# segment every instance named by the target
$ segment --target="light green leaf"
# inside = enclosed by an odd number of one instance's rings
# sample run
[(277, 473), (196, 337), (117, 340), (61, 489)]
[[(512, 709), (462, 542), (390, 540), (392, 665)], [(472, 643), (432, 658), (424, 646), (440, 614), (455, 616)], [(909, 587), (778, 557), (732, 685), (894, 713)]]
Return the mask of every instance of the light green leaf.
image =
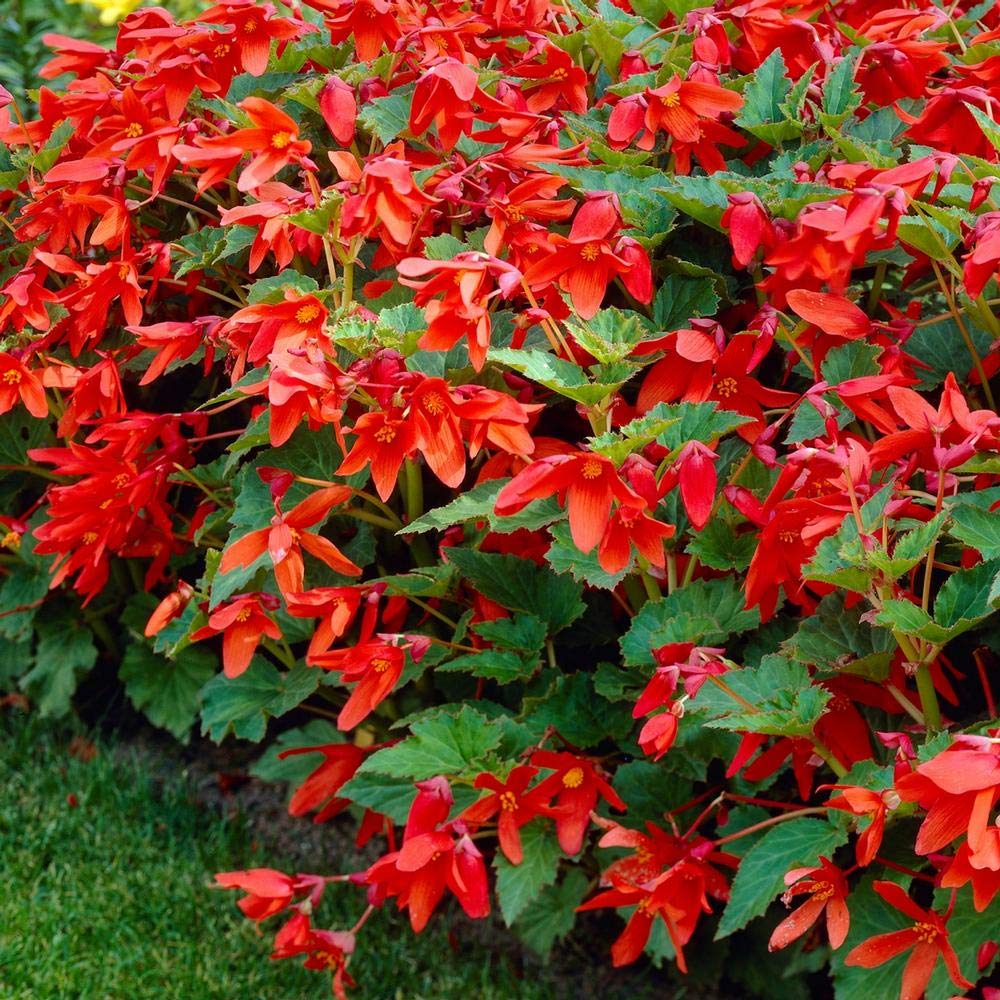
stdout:
[(562, 853), (549, 822), (535, 819), (520, 829), (523, 856), (520, 865), (512, 865), (499, 850), (493, 862), (496, 869), (496, 891), (502, 915), (507, 926), (511, 926), (533, 901), (537, 899), (544, 887), (554, 884)]

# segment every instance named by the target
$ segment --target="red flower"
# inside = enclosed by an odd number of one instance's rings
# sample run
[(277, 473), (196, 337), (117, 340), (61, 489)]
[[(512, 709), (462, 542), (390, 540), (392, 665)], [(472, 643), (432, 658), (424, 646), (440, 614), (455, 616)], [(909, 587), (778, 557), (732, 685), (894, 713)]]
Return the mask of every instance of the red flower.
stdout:
[(339, 476), (351, 475), (370, 465), (372, 480), (379, 496), (383, 501), (388, 500), (395, 488), (402, 462), (416, 449), (417, 439), (414, 421), (401, 417), (398, 410), (369, 412), (360, 416), (349, 432), (356, 435), (357, 439), (335, 474)]
[(827, 803), (829, 807), (848, 811), (858, 816), (871, 816), (871, 821), (860, 834), (856, 846), (856, 859), (859, 866), (869, 866), (875, 858), (882, 843), (887, 812), (899, 804), (900, 796), (892, 790), (878, 792), (860, 787), (834, 784), (832, 788), (842, 790), (843, 794), (830, 799)]
[(913, 951), (905, 966), (901, 985), (900, 1000), (916, 1000), (923, 995), (939, 958), (943, 961), (951, 980), (962, 990), (971, 989), (974, 984), (965, 979), (961, 972), (956, 955), (948, 938), (945, 919), (936, 912), (918, 907), (900, 886), (893, 882), (877, 881), (872, 884), (875, 892), (891, 906), (915, 921), (912, 927), (872, 937), (853, 949), (845, 958), (845, 965), (874, 968), (909, 949)]
[(400, 678), (404, 667), (407, 644), (399, 645), (380, 638), (364, 641), (349, 649), (331, 651), (313, 656), (312, 663), (324, 669), (341, 671), (342, 682), (357, 685), (341, 710), (337, 720), (338, 728), (345, 731), (353, 728), (365, 719), (390, 693)]
[(568, 454), (557, 455), (534, 462), (517, 475), (501, 490), (495, 505), (496, 514), (505, 516), (517, 513), (533, 500), (557, 494), (568, 507), (570, 528), (574, 543), (583, 552), (589, 552), (600, 542), (608, 528), (608, 520), (614, 500), (640, 509), (646, 503), (621, 480), (613, 463), (605, 457), (590, 452), (576, 452)]
[(276, 870), (267, 868), (254, 869), (221, 873), (215, 876), (216, 883), (227, 889), (236, 888), (242, 890), (248, 894), (236, 903), (248, 919), (259, 922), (287, 908), (302, 887), (295, 879)]
[(304, 571), (302, 549), (319, 559), (337, 573), (350, 576), (361, 574), (361, 569), (348, 559), (330, 541), (317, 534), (311, 534), (304, 530), (323, 521), (329, 514), (332, 507), (342, 503), (352, 495), (351, 488), (336, 486), (319, 490), (299, 503), (287, 514), (282, 513), (277, 503), (270, 527), (251, 532), (227, 547), (219, 565), (219, 572), (225, 574), (237, 567), (249, 567), (266, 551), (270, 555), (279, 589), (283, 595), (302, 590)]
[(277, 607), (277, 600), (262, 593), (237, 597), (228, 603), (216, 607), (209, 615), (208, 624), (191, 635), (191, 640), (195, 642), (223, 633), (223, 663), (225, 677), (234, 678), (242, 674), (248, 667), (262, 636), (277, 639), (281, 638), (281, 629), (264, 612), (264, 607), (274, 611)]
[(511, 770), (504, 782), (489, 772), (481, 773), (474, 782), (474, 787), (489, 789), (489, 794), (464, 810), (459, 818), (475, 826), (482, 825), (498, 813), (497, 833), (501, 850), (512, 864), (519, 865), (523, 859), (523, 854), (519, 829), (539, 815), (552, 815), (547, 807), (552, 795), (551, 791), (540, 792), (540, 786), (527, 792), (527, 787), (538, 772), (537, 768), (527, 765), (519, 765)]
[(40, 419), (47, 418), (49, 412), (42, 382), (37, 374), (12, 355), (0, 352), (0, 414), (9, 412), (19, 399), (31, 415)]
[(611, 515), (598, 549), (598, 561), (604, 571), (610, 574), (615, 574), (623, 570), (632, 560), (632, 545), (649, 564), (662, 568), (665, 564), (664, 541), (674, 536), (675, 526), (662, 523), (649, 516), (644, 510), (629, 504), (619, 504)]
[(543, 288), (557, 281), (560, 287), (569, 294), (574, 308), (581, 318), (590, 320), (599, 310), (609, 283), (617, 276), (621, 276), (626, 287), (637, 300), (647, 303), (651, 297), (648, 256), (638, 247), (638, 256), (632, 255), (636, 247), (633, 240), (629, 242), (629, 258), (622, 255), (622, 241), (614, 249), (608, 239), (621, 227), (621, 219), (610, 197), (591, 199), (580, 208), (567, 237), (556, 234), (548, 234), (549, 253), (526, 270), (524, 279), (531, 288)]
[(566, 752), (539, 750), (532, 754), (530, 761), (533, 766), (554, 770), (553, 774), (543, 780), (535, 790), (540, 796), (555, 797), (555, 812), (557, 834), (560, 846), (567, 855), (576, 855), (582, 849), (584, 836), (590, 820), (590, 815), (600, 796), (615, 809), (626, 810), (625, 804), (604, 778), (596, 765), (586, 757)]
[(943, 848), (965, 833), (973, 850), (978, 851), (985, 838), (990, 811), (1000, 798), (1000, 746), (985, 738), (964, 736), (956, 739), (951, 747), (896, 780), (896, 790), (903, 801), (918, 803), (927, 813), (918, 833), (915, 848), (918, 854), (930, 854)]
[(820, 857), (820, 867), (795, 869), (785, 874), (785, 884), (790, 886), (782, 898), (786, 906), (791, 905), (791, 901), (795, 896), (808, 893), (810, 897), (804, 904), (778, 924), (771, 936), (768, 946), (769, 951), (780, 950), (807, 932), (825, 911), (827, 934), (831, 948), (836, 949), (843, 944), (849, 930), (850, 918), (846, 902), (848, 891), (847, 883), (842, 872), (826, 858)]
[(350, 800), (335, 796), (339, 789), (351, 779), (369, 751), (350, 743), (336, 743), (318, 746), (297, 747), (278, 753), (279, 759), (310, 753), (321, 753), (325, 759), (296, 789), (288, 805), (288, 812), (295, 817), (317, 810), (314, 823), (324, 822), (336, 815), (350, 804)]
[(240, 191), (251, 191), (268, 181), (284, 166), (310, 161), (305, 159), (311, 148), (310, 141), (298, 139), (298, 125), (293, 119), (263, 98), (252, 96), (244, 99), (238, 106), (247, 113), (254, 127), (208, 138), (198, 137), (194, 146), (178, 145), (173, 147), (173, 155), (184, 164), (204, 169), (198, 181), (199, 193), (225, 179), (246, 152), (254, 154), (238, 178), (237, 186)]
[[(440, 797), (431, 794), (432, 801), (428, 803), (423, 788), (411, 808), (401, 850), (386, 855), (370, 867), (362, 877), (364, 883), (372, 886), (376, 901), (396, 896), (399, 910), (408, 909), (411, 926), (416, 933), (422, 931), (447, 888), (455, 895), (467, 915), (473, 919), (485, 917), (490, 909), (485, 867), (482, 856), (459, 822), (439, 825), (443, 817), (436, 801)], [(451, 797), (448, 790), (444, 812), (446, 816)], [(424, 781), (417, 788), (432, 784)]]

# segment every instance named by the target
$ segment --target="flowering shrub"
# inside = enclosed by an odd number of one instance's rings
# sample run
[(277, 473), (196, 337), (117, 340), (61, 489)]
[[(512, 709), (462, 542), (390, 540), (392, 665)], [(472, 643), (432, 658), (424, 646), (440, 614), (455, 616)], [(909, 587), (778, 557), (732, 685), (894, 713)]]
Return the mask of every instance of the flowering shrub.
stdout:
[[(50, 715), (66, 711), (89, 668), (113, 664), (133, 705), (182, 739), (197, 719), (210, 738), (274, 739), (257, 772), (293, 783), (290, 812), (322, 822), (349, 811), (379, 859), (320, 875), (259, 869), (218, 875), (250, 920), (277, 918), (274, 955), (332, 972), (336, 996), (352, 984), (347, 963), (370, 912), (392, 900), (418, 933), (450, 896), (475, 920), (492, 909), (541, 955), (572, 930), (576, 912), (613, 907), (625, 921), (608, 952), (617, 966), (646, 955), (738, 995), (793, 995), (794, 976), (829, 969), (838, 996), (950, 997), (988, 976), (994, 963), (1000, 864), (1000, 738), (993, 689), (1000, 638), (1000, 420), (993, 400), (1000, 215), (991, 187), (1000, 148), (1000, 18), (991, 3), (782, 5), (775, 0), (697, 8), (687, 0), (522, 0), (426, 6), (391, 0), (306, 0), (302, 7), (224, 0), (185, 22), (153, 7), (125, 16), (114, 49), (55, 35), (37, 101), (0, 91), (0, 199), (4, 213), (0, 311), (0, 491), (4, 512), (0, 680)], [(351, 930), (321, 928), (324, 893), (357, 893), (360, 918)]]

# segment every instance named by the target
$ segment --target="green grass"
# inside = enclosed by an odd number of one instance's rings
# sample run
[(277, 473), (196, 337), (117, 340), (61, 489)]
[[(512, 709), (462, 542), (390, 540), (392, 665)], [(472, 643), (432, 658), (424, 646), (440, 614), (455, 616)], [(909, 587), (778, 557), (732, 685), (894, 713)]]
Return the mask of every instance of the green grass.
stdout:
[[(68, 754), (69, 733), (45, 728), (30, 719), (0, 716), (0, 863), (5, 888), (0, 897), (0, 999), (5, 1000), (231, 1000), (307, 1000), (330, 997), (328, 976), (303, 970), (293, 960), (271, 963), (267, 956), (276, 920), (266, 924), (264, 937), (234, 908), (235, 894), (210, 889), (212, 873), (263, 864), (281, 868), (282, 859), (254, 844), (243, 820), (227, 821), (197, 803), (183, 774), (154, 781), (149, 760), (101, 745), (97, 756), (87, 764)], [(551, 983), (517, 977), (509, 960), (480, 944), (462, 944), (457, 952), (448, 940), (446, 914), (437, 916), (425, 933), (416, 938), (396, 913), (378, 912), (361, 933), (352, 972), (359, 981), (358, 1000), (454, 998), (539, 1000), (556, 995)], [(319, 910), (319, 926), (349, 926), (365, 905), (358, 889), (334, 886), (342, 892)]]

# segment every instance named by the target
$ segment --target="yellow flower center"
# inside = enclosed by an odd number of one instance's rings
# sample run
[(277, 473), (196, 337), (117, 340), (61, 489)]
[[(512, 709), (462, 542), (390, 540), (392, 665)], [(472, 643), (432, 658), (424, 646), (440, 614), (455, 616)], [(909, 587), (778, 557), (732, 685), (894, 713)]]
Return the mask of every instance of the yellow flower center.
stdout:
[(241, 623), (248, 621), (251, 616), (251, 609), (248, 607), (243, 607), (237, 614), (234, 621)]
[(254, 33), (257, 29), (257, 22), (253, 19), (248, 19), (244, 24), (243, 29), (244, 33), (249, 34)]
[(601, 465), (596, 459), (592, 458), (585, 462), (581, 471), (582, 477), (588, 480), (593, 480), (597, 478), (601, 475)]
[(319, 314), (319, 310), (317, 306), (310, 304), (299, 308), (295, 314), (295, 319), (300, 323), (305, 324), (314, 320)]
[(271, 143), (272, 147), (276, 149), (284, 149), (292, 142), (293, 138), (292, 134), (288, 132), (277, 132), (272, 136)]
[(725, 398), (730, 398), (738, 392), (738, 383), (733, 377), (725, 377), (717, 382), (716, 389), (720, 397)]
[(226, 44), (217, 44), (213, 50), (213, 54), (215, 58), (220, 60), (226, 57), (230, 51), (230, 46)]
[(88, 545), (92, 544), (97, 541), (98, 536), (96, 532), (90, 531), (85, 532), (82, 538), (83, 543)]
[(385, 672), (391, 666), (391, 662), (387, 659), (383, 658), (376, 658), (371, 661), (371, 666), (375, 671), (375, 672), (380, 674)]
[(426, 395), (424, 399), (424, 407), (431, 415), (436, 416), (442, 413), (446, 408), (443, 400), (439, 393), (431, 392)]
[(141, 123), (133, 121), (128, 124), (125, 129), (125, 135), (130, 138), (134, 138), (143, 134), (144, 130)]
[(931, 924), (924, 922), (918, 922), (913, 927), (913, 931), (921, 942), (927, 944), (933, 943), (938, 935), (937, 929)]
[(568, 76), (568, 71), (563, 67), (557, 67), (551, 75), (551, 80), (565, 80)]
[(19, 533), (13, 530), (9, 530), (5, 535), (0, 543), (4, 548), (13, 549), (18, 549), (21, 544), (21, 537)]
[(584, 771), (579, 767), (574, 767), (565, 773), (562, 778), (563, 785), (568, 788), (578, 788), (583, 783), (584, 777)]
[(506, 208), (506, 214), (509, 221), (514, 223), (523, 221), (524, 213), (520, 206), (512, 205)]
[(681, 101), (679, 93), (674, 92), (663, 96), (660, 99), (661, 103), (664, 107), (669, 109), (677, 107), (680, 105)]
[(831, 898), (834, 894), (834, 889), (831, 883), (825, 880), (816, 883), (816, 887), (813, 891), (814, 898), (820, 901), (825, 901)]
[(112, 478), (112, 485), (118, 489), (124, 489), (131, 481), (131, 476), (125, 473), (120, 473)]
[(131, 272), (130, 266), (126, 264), (122, 264), (119, 268), (118, 273), (119, 280), (124, 281), (129, 279)]
[(14, 369), (9, 369), (3, 373), (2, 380), (8, 385), (18, 385), (22, 380), (22, 373)]
[(585, 261), (590, 262), (597, 260), (600, 255), (600, 245), (594, 241), (586, 244), (580, 251), (581, 258)]
[(384, 425), (375, 432), (374, 437), (376, 441), (382, 444), (389, 444), (395, 439), (397, 432), (392, 426)]
[(778, 540), (786, 544), (791, 544), (795, 542), (799, 539), (799, 534), (793, 530), (785, 529), (778, 532)]
[(499, 799), (501, 807), (503, 811), (512, 812), (516, 810), (517, 806), (517, 802), (516, 797), (513, 792), (505, 791), (500, 794)]

